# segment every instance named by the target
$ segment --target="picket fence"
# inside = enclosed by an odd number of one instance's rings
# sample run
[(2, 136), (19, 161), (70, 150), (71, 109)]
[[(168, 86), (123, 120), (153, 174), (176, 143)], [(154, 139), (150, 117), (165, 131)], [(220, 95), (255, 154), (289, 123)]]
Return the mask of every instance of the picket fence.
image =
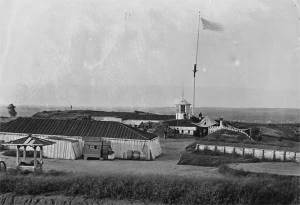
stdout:
[(279, 160), (284, 161), (293, 161), (300, 162), (300, 153), (298, 152), (287, 151), (277, 150), (265, 149), (253, 148), (241, 147), (229, 146), (211, 145), (197, 144), (195, 148), (195, 150), (208, 150), (217, 152), (233, 154), (237, 154), (241, 156), (250, 155), (256, 158), (261, 159)]

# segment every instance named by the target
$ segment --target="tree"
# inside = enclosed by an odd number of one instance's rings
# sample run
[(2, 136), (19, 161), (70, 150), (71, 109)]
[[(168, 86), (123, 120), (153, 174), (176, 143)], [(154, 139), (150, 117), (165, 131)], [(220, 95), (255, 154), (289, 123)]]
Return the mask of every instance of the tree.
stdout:
[(12, 117), (16, 117), (17, 113), (15, 109), (16, 108), (13, 104), (9, 104), (7, 108), (8, 108), (9, 115)]

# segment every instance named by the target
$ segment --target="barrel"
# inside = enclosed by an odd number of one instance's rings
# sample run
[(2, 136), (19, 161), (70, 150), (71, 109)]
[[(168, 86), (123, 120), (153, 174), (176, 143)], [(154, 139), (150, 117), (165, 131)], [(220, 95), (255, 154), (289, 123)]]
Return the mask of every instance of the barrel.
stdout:
[(138, 160), (140, 159), (140, 152), (138, 151), (134, 151), (133, 154), (133, 159)]
[(133, 151), (132, 150), (128, 150), (127, 153), (127, 159), (132, 159), (133, 157)]

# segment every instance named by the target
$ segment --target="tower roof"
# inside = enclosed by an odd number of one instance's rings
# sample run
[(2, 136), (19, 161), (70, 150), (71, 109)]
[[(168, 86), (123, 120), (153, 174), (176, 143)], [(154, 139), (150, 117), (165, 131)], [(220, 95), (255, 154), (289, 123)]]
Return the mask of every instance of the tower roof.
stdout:
[(182, 98), (175, 104), (178, 105), (191, 105), (186, 99)]

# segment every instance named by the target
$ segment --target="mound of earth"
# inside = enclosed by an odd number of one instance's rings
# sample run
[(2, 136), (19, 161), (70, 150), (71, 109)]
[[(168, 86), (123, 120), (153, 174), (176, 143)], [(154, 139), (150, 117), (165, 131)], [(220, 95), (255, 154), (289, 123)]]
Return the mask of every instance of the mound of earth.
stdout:
[(206, 150), (207, 151), (202, 151), (186, 152), (182, 153), (179, 160), (177, 164), (180, 165), (191, 165), (200, 166), (217, 167), (224, 164), (237, 163), (242, 163), (259, 162), (260, 160), (253, 158), (245, 158), (241, 156), (230, 154), (223, 154)]
[(245, 134), (238, 132), (231, 131), (231, 130), (222, 129), (210, 134), (202, 139), (203, 140), (211, 141), (226, 142), (238, 142), (249, 141), (249, 139)]

